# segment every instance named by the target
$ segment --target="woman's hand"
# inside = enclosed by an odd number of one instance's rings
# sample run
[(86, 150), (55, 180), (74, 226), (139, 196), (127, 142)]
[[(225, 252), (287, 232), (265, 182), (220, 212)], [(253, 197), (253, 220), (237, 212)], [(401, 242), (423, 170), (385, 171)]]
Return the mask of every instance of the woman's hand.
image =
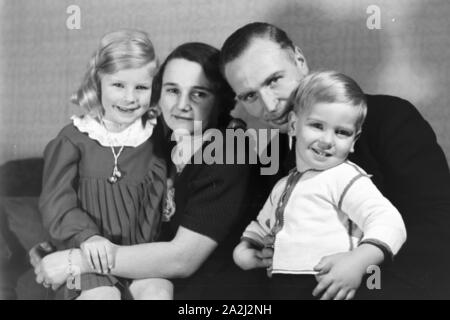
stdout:
[(82, 243), (80, 247), (86, 259), (90, 265), (90, 267), (98, 273), (109, 273), (115, 264), (115, 257), (117, 249), (117, 246), (115, 245), (107, 239), (98, 235), (94, 235)]
[(371, 244), (362, 244), (350, 252), (340, 253), (324, 257), (313, 269), (319, 272), (316, 276), (318, 283), (312, 294), (316, 296), (324, 292), (320, 300), (336, 299), (334, 300), (349, 300), (353, 298), (362, 281), (362, 278), (367, 271), (367, 268), (372, 265), (378, 265), (382, 263), (384, 259), (384, 254), (379, 248)]
[(317, 297), (321, 294), (321, 300), (328, 300), (332, 299), (339, 300), (349, 300), (353, 298), (360, 285), (364, 271), (364, 269), (359, 261), (352, 252), (345, 252), (324, 257), (314, 268), (314, 270), (320, 272), (315, 276), (318, 283), (312, 294)]
[(41, 261), (45, 256), (55, 251), (56, 249), (48, 242), (43, 242), (34, 246), (30, 249), (29, 254), (30, 262), (33, 267), (36, 267)]

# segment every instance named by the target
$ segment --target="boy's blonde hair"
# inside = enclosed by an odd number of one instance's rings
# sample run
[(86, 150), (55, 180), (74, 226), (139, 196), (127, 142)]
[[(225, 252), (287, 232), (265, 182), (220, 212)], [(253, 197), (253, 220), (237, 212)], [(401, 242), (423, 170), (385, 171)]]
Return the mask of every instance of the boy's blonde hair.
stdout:
[(334, 71), (324, 71), (320, 72), (312, 72), (301, 80), (298, 87), (294, 90), (288, 103), (296, 114), (309, 110), (315, 103), (342, 103), (353, 106), (359, 110), (359, 116), (355, 126), (357, 132), (360, 132), (367, 113), (367, 107), (365, 94), (356, 82), (351, 78), (341, 73)]
[(137, 30), (125, 29), (112, 32), (105, 35), (101, 39), (99, 47), (91, 59), (81, 85), (75, 94), (71, 97), (71, 101), (83, 108), (89, 113), (96, 118), (101, 118), (104, 111), (101, 102), (101, 88), (100, 81), (102, 76), (106, 74), (112, 74), (118, 71), (126, 69), (143, 67), (149, 63), (155, 61), (155, 68), (149, 70), (152, 77), (157, 72), (157, 61), (153, 45), (146, 32)]

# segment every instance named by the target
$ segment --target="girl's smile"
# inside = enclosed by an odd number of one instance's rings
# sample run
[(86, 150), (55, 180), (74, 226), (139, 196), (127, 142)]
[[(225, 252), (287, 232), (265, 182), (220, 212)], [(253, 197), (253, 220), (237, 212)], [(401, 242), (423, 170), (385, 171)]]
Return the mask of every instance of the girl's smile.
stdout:
[(126, 113), (132, 113), (137, 110), (141, 108), (141, 106), (138, 106), (134, 108), (130, 108), (122, 107), (117, 105), (113, 105), (113, 108), (116, 108), (118, 111)]
[(152, 62), (139, 68), (123, 69), (111, 74), (107, 74), (101, 75), (101, 100), (104, 112), (104, 119), (119, 125), (123, 126), (123, 130), (142, 116), (149, 108), (151, 93), (152, 79), (151, 72), (156, 66), (155, 62)]

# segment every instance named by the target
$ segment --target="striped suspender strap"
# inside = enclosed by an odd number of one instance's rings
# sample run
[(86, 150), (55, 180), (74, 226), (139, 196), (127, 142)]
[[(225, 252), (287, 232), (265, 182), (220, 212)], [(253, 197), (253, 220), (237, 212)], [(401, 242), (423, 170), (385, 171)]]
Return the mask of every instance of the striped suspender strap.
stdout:
[(300, 172), (295, 168), (291, 170), (284, 189), (282, 193), (278, 202), (275, 214), (276, 219), (275, 224), (271, 231), (272, 235), (274, 235), (279, 232), (282, 228), (284, 224), (284, 211), (288, 201), (291, 195), (293, 190), (301, 178), (306, 172), (311, 171), (319, 171), (321, 170), (310, 169), (303, 172)]

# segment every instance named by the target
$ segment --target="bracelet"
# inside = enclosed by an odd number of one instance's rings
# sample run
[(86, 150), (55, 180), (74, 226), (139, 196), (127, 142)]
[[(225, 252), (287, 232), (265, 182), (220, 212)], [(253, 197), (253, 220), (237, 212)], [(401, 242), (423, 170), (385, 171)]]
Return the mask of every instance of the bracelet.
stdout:
[(74, 249), (73, 248), (69, 250), (68, 255), (68, 270), (67, 268), (68, 277), (66, 283), (68, 289), (73, 290), (81, 290), (81, 280), (80, 276), (81, 274), (80, 270), (77, 266), (73, 266), (72, 255)]
[(70, 280), (73, 280), (75, 278), (76, 274), (76, 273), (73, 266), (72, 259), (72, 253), (74, 249), (73, 248), (69, 250), (68, 257), (68, 272)]

